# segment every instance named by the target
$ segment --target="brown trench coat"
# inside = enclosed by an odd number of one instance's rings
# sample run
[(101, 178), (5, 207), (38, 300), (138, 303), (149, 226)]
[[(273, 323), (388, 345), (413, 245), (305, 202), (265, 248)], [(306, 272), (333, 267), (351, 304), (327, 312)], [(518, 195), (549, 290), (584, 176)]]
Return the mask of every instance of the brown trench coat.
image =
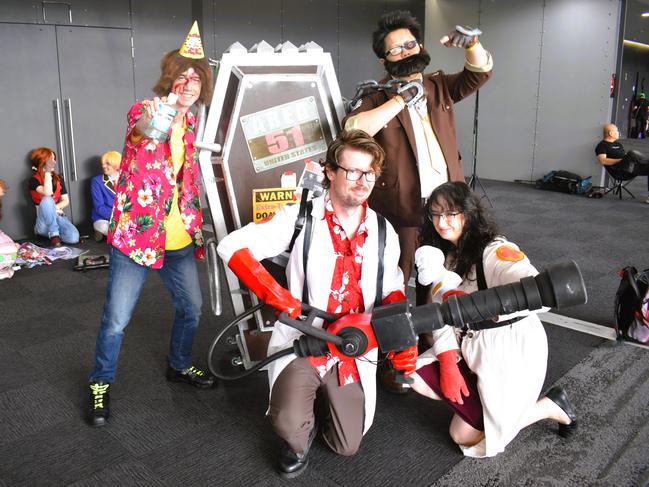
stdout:
[[(386, 152), (386, 163), (369, 199), (369, 206), (387, 218), (396, 227), (417, 227), (421, 224), (422, 202), (416, 156), (417, 152), (415, 138), (410, 117), (407, 111), (403, 110), (377, 133), (373, 136)], [(453, 105), (476, 91), (490, 78), (491, 72), (475, 72), (465, 69), (461, 72), (449, 75), (440, 70), (433, 73), (424, 75), (423, 82), (426, 94), (429, 114), (433, 130), (438, 140), (448, 167), (449, 181), (464, 181), (464, 174), (458, 150)], [(363, 96), (361, 105), (347, 117), (373, 109), (388, 101), (389, 97), (384, 91)]]

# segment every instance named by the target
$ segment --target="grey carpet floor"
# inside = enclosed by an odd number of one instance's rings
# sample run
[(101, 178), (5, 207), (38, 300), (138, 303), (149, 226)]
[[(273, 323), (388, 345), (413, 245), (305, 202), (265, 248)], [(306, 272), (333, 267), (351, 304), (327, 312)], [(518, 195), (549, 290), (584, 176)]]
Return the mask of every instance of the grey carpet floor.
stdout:
[[(172, 306), (161, 280), (154, 274), (148, 279), (125, 338), (112, 399), (111, 425), (95, 430), (84, 424), (87, 375), (92, 365), (94, 344), (106, 286), (106, 271), (73, 272), (71, 260), (44, 267), (18, 271), (12, 279), (0, 281), (0, 368), (0, 486), (125, 485), (201, 486), (206, 485), (285, 485), (273, 469), (277, 449), (272, 430), (264, 416), (267, 403), (267, 382), (263, 372), (236, 382), (221, 382), (214, 390), (200, 391), (165, 382), (164, 373)], [(642, 378), (647, 376), (647, 351), (628, 346), (612, 347), (602, 339), (546, 324), (550, 350), (546, 388), (558, 381), (568, 388), (579, 411), (581, 425), (577, 439), (564, 443), (553, 431), (556, 426), (545, 421), (525, 429), (503, 455), (483, 461), (464, 459), (447, 435), (450, 414), (442, 405), (412, 394), (397, 397), (380, 389), (375, 422), (357, 455), (347, 458), (334, 455), (317, 439), (307, 472), (290, 484), (331, 486), (450, 485), (639, 485), (649, 466), (646, 453), (647, 390)], [(602, 324), (612, 324), (612, 297), (617, 286), (616, 269), (622, 265), (648, 266), (645, 225), (649, 207), (640, 200), (591, 199), (537, 190), (522, 184), (483, 181), (505, 234), (518, 243), (539, 267), (567, 258), (574, 258), (580, 264), (591, 297), (588, 305), (565, 310), (565, 314)], [(194, 350), (197, 363), (202, 363), (212, 338), (232, 317), (227, 305), (221, 318), (210, 315), (206, 291), (203, 315)], [(105, 251), (104, 245), (89, 241), (81, 246), (92, 254)], [(202, 285), (207, 290), (206, 266), (199, 265)], [(226, 347), (223, 351), (224, 361), (237, 352)], [(645, 196), (644, 180), (636, 183), (639, 194)]]
[(464, 485), (479, 486), (514, 485), (573, 486), (577, 487), (586, 486), (616, 487), (621, 486), (645, 486), (649, 481), (647, 446), (649, 439), (649, 351), (628, 345), (620, 345), (609, 342), (598, 347), (557, 382), (571, 392), (572, 400), (580, 406), (579, 433), (567, 441), (551, 433), (545, 424), (538, 423), (527, 428), (510, 444), (505, 452), (492, 459), (466, 459), (456, 465), (433, 485), (437, 487)]

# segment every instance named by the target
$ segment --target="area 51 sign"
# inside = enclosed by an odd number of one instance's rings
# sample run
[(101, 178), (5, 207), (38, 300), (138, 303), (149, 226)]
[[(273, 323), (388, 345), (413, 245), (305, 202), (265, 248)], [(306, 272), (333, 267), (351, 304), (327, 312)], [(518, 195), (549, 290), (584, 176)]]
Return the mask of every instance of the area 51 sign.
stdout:
[(258, 173), (296, 161), (320, 154), (326, 150), (327, 146), (319, 118), (316, 103), (314, 97), (307, 97), (240, 117), (240, 121), (250, 154), (255, 172)]

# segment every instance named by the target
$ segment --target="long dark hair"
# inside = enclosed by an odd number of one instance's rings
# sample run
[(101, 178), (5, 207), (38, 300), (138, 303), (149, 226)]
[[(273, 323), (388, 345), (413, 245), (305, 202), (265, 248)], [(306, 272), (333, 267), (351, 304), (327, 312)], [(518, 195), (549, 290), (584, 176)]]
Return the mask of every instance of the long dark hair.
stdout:
[[(445, 256), (455, 252), (455, 267), (454, 271), (465, 280), (473, 265), (481, 261), (484, 248), (499, 235), (496, 223), (478, 198), (465, 182), (448, 182), (437, 187), (432, 193), (424, 209), (424, 222), (421, 228), (420, 237), (420, 245), (431, 245), (442, 250)], [(462, 213), (465, 220), (463, 230), (458, 242), (457, 248), (450, 242), (442, 238), (435, 229), (431, 216), (431, 208), (433, 204), (441, 207), (446, 211), (456, 211)]]

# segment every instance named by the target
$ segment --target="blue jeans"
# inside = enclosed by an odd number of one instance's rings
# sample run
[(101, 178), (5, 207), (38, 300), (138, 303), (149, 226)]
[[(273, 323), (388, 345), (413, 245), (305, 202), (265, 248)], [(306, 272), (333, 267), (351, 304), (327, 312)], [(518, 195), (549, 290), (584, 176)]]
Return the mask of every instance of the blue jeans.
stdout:
[[(102, 380), (110, 383), (114, 382), (119, 354), (125, 329), (129, 322), (150, 269), (136, 263), (123, 253), (111, 246), (110, 257), (110, 270), (106, 300), (96, 344), (95, 367), (90, 376), (90, 381)], [(202, 300), (197, 268), (194, 258), (194, 245), (190, 244), (183, 249), (166, 252), (163, 265), (159, 272), (160, 277), (172, 296), (175, 312), (175, 316), (171, 334), (168, 362), (171, 367), (177, 370), (183, 370), (192, 366), (192, 348), (201, 313)]]
[(64, 243), (75, 244), (79, 242), (79, 233), (76, 227), (64, 216), (58, 214), (55, 202), (51, 196), (44, 196), (37, 208), (37, 216), (34, 230), (35, 234), (48, 237), (59, 236)]

